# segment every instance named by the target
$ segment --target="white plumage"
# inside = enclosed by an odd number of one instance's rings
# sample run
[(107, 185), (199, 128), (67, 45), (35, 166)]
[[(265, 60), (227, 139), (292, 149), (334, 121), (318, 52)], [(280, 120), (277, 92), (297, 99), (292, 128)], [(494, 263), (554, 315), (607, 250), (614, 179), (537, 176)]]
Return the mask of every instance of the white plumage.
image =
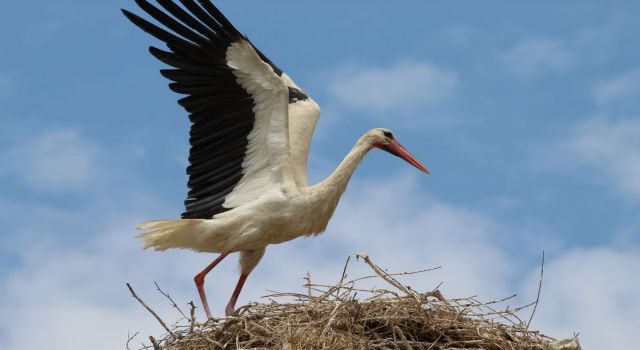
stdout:
[(324, 231), (354, 171), (368, 151), (376, 147), (400, 157), (424, 172), (429, 171), (400, 145), (388, 129), (373, 129), (363, 135), (332, 174), (322, 182), (312, 186), (307, 184), (307, 160), (310, 141), (320, 113), (318, 105), (310, 98), (285, 74), (241, 35), (216, 7), (207, 0), (179, 0), (182, 7), (170, 0), (156, 0), (166, 11), (160, 10), (145, 0), (135, 0), (139, 6), (168, 29), (163, 29), (125, 10), (124, 14), (136, 25), (166, 43), (169, 51), (150, 48), (152, 54), (176, 69), (162, 70), (163, 75), (175, 82), (169, 86), (176, 92), (189, 95), (179, 101), (190, 114), (192, 125), (189, 176), (189, 196), (185, 202), (186, 210), (181, 219), (150, 221), (138, 225), (145, 232), (140, 235), (146, 248), (152, 247), (158, 250), (179, 248), (222, 254), (194, 278), (207, 315), (211, 317), (203, 286), (206, 274), (230, 253), (240, 252), (240, 279), (225, 311), (227, 315), (233, 312), (239, 294), (248, 275), (259, 262), (269, 244), (278, 244), (301, 236), (318, 234)]

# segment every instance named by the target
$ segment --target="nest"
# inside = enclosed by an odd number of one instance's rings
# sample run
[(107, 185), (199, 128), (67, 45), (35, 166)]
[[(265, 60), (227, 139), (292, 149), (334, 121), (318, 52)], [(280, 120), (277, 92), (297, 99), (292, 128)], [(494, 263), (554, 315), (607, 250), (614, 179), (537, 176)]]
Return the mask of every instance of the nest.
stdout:
[[(143, 345), (143, 349), (166, 350), (252, 349), (414, 349), (437, 350), (469, 349), (512, 350), (579, 350), (580, 346), (576, 337), (557, 341), (529, 328), (529, 324), (518, 316), (522, 311), (533, 307), (532, 318), (538, 301), (513, 309), (498, 309), (513, 296), (490, 302), (480, 302), (474, 297), (447, 300), (438, 289), (425, 292), (418, 292), (399, 282), (394, 276), (430, 271), (426, 270), (408, 273), (390, 274), (376, 265), (364, 254), (358, 254), (374, 271), (375, 275), (345, 281), (348, 259), (338, 284), (332, 285), (314, 284), (307, 275), (306, 293), (275, 293), (268, 296), (269, 303), (253, 303), (242, 307), (231, 317), (212, 319), (205, 323), (196, 322), (193, 302), (189, 316), (182, 312), (169, 295), (158, 289), (184, 317), (170, 328), (131, 290), (132, 294), (160, 321), (167, 332), (160, 341), (150, 336), (151, 345)], [(358, 282), (370, 278), (380, 278), (388, 283), (390, 289), (358, 289)]]

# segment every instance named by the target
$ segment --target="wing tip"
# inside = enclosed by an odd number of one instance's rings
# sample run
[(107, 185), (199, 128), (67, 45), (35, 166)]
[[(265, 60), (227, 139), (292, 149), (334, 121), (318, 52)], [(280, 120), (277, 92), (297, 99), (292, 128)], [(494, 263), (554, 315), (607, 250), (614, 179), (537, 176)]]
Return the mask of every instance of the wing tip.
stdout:
[(147, 31), (147, 26), (152, 24), (138, 15), (123, 8), (121, 8), (121, 10), (125, 17), (131, 21), (132, 23), (145, 31)]
[(138, 16), (134, 14), (126, 9), (122, 8), (120, 9), (124, 16), (131, 20), (131, 17), (136, 17)]

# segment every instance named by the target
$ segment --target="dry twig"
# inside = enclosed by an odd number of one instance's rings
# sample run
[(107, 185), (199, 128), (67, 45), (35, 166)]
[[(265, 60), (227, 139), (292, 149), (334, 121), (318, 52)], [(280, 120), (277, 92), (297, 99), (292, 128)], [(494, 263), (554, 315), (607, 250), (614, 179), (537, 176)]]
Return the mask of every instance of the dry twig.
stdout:
[(169, 334), (173, 337), (175, 337), (175, 334), (169, 329), (161, 318), (135, 293), (132, 287), (129, 283), (126, 283), (127, 286), (130, 292), (135, 299), (153, 315), (167, 332)]
[(181, 314), (184, 319), (188, 319), (188, 318), (181, 309), (175, 302), (168, 293), (166, 293), (161, 289), (156, 281), (154, 281), (154, 283), (158, 292), (160, 293), (169, 300), (173, 307)]
[(188, 303), (190, 306), (190, 332), (194, 332), (193, 331), (195, 327), (196, 321), (195, 311), (196, 307), (192, 300)]
[(541, 270), (540, 275), (539, 284), (536, 297), (535, 304), (528, 322), (527, 323), (527, 330), (528, 330), (533, 318), (537, 308), (539, 301), (542, 285), (544, 273), (544, 266), (545, 256), (544, 251), (543, 249), (542, 254)]
[(149, 338), (153, 346), (154, 350), (161, 350), (161, 347), (157, 341), (153, 336), (149, 336)]
[(127, 335), (126, 348), (128, 350), (130, 350), (130, 346), (129, 345), (132, 340), (140, 333), (138, 332), (137, 332), (132, 335), (131, 335), (128, 333)]

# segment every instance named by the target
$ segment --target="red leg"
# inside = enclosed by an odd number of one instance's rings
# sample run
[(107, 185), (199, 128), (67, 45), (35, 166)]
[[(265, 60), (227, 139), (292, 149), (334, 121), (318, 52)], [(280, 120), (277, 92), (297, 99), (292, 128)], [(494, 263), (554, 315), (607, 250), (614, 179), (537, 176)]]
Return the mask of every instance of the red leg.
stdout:
[(204, 280), (206, 275), (219, 263), (230, 253), (224, 253), (218, 257), (209, 265), (203, 270), (194, 277), (194, 280), (204, 308), (208, 320), (212, 318), (206, 295), (204, 288)]
[(248, 275), (248, 274), (244, 274), (241, 274), (235, 289), (230, 300), (225, 309), (225, 314), (226, 316), (230, 316), (235, 310), (235, 306), (236, 302)]

